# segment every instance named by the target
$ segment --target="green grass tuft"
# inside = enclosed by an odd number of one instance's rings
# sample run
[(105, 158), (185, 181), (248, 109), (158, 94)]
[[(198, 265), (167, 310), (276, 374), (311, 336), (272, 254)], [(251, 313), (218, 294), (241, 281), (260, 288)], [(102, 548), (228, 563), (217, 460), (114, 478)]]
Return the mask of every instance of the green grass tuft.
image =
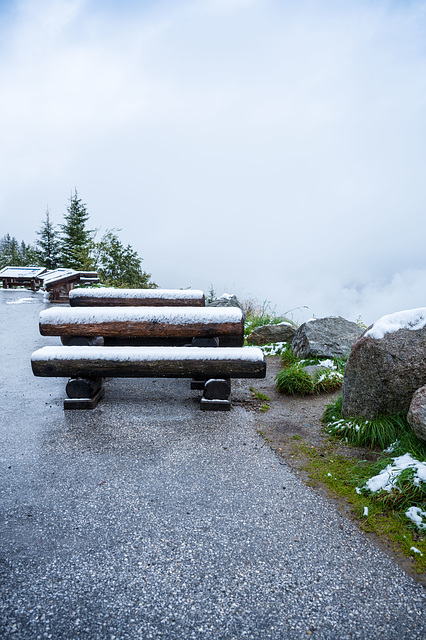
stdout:
[(365, 420), (361, 418), (342, 418), (342, 397), (340, 396), (335, 402), (327, 406), (322, 419), (327, 433), (332, 436), (342, 440), (354, 446), (374, 448), (378, 447), (385, 450), (403, 437), (405, 447), (410, 440), (418, 448), (418, 440), (414, 435), (406, 419), (405, 414), (398, 414), (386, 416), (379, 416), (372, 420)]
[(298, 360), (293, 351), (291, 345), (287, 343), (282, 352), (280, 357), (283, 368), (287, 368), (297, 363), (299, 361)]
[(296, 363), (288, 368), (284, 369), (277, 374), (275, 378), (277, 390), (290, 395), (299, 395), (303, 396), (313, 394), (315, 390), (314, 382), (310, 375), (306, 372), (304, 368), (300, 363)]

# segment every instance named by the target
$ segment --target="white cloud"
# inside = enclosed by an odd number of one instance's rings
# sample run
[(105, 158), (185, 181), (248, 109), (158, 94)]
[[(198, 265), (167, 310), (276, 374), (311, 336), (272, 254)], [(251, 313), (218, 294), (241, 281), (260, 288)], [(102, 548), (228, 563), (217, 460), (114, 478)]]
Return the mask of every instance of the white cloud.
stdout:
[(225, 287), (270, 300), (282, 310), (305, 305), (317, 316), (332, 313), (375, 320), (377, 315), (426, 304), (419, 298), (424, 280), (425, 102), (424, 3), (318, 2), (220, 0), (208, 2), (98, 3), (91, 1), (41, 0), (16, 4), (17, 10), (9, 14), (0, 52), (2, 150), (0, 156), (2, 229), (31, 242), (48, 205), (58, 223), (74, 185), (88, 206), (93, 227), (123, 227), (121, 236), (142, 254), (148, 271), (163, 286)]

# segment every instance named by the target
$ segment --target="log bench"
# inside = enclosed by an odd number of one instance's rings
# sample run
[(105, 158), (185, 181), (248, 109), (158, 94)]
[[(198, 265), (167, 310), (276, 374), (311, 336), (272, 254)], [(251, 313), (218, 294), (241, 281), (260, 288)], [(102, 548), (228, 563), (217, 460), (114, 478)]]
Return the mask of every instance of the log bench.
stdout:
[(233, 348), (211, 347), (131, 347), (60, 346), (56, 347), (44, 347), (32, 353), (31, 364), (34, 376), (51, 377), (71, 377), (66, 389), (68, 397), (64, 402), (64, 409), (93, 409), (104, 394), (103, 378), (107, 377), (134, 378), (179, 378), (204, 377), (207, 381), (204, 386), (200, 407), (204, 410), (230, 410), (230, 378), (264, 378), (266, 374), (266, 365), (263, 353), (258, 347)]
[(184, 346), (190, 344), (194, 346), (208, 346), (216, 344), (223, 346), (241, 347), (244, 343), (244, 321), (241, 309), (234, 307), (64, 307), (53, 309), (48, 309), (40, 313), (40, 333), (45, 336), (60, 336), (63, 344), (69, 346), (98, 344), (101, 336), (104, 346)]
[(120, 289), (100, 287), (102, 288), (79, 289), (75, 289), (70, 292), (69, 297), (70, 306), (75, 307), (114, 307), (137, 306), (148, 307), (152, 306), (205, 307), (205, 297), (203, 291), (199, 290), (153, 289)]

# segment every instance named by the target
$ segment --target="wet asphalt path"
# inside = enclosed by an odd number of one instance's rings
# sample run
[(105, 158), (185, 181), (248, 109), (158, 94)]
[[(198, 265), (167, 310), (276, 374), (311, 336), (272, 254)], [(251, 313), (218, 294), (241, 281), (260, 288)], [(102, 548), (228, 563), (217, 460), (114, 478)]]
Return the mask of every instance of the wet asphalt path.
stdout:
[[(30, 367), (30, 352), (41, 346), (59, 342), (38, 335), (38, 315), (43, 306), (41, 294), (0, 291), (1, 423), (0, 475), (1, 515), (1, 587), (0, 632), (4, 639), (185, 639), (351, 639), (424, 640), (426, 636), (425, 591), (371, 543), (330, 504), (307, 487), (256, 436), (256, 415), (234, 405), (230, 413), (202, 413), (196, 400), (200, 393), (191, 391), (186, 380), (109, 380), (105, 397), (94, 411), (63, 411), (65, 380), (33, 377)], [(22, 304), (5, 304), (25, 297), (34, 299)]]

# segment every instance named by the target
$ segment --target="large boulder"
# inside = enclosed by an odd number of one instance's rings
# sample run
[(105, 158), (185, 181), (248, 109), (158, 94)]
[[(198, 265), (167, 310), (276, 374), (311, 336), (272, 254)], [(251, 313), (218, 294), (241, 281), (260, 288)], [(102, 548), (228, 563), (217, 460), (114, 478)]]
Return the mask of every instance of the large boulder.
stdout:
[(300, 358), (313, 357), (339, 357), (348, 355), (351, 348), (356, 339), (361, 335), (362, 329), (355, 323), (347, 320), (341, 317), (332, 317), (323, 318), (310, 320), (301, 325), (296, 332), (292, 342), (292, 349), (296, 356)]
[(358, 417), (372, 419), (379, 415), (388, 415), (408, 411), (414, 392), (426, 384), (426, 307), (384, 316), (365, 331), (353, 346), (346, 366), (342, 390), (343, 399), (342, 412), (343, 417)]
[(419, 439), (426, 443), (426, 386), (424, 386), (417, 390), (416, 390), (412, 398), (407, 416), (407, 419), (413, 431)]
[(247, 337), (247, 343), (255, 345), (261, 345), (278, 342), (292, 342), (294, 336), (297, 328), (291, 323), (287, 322), (282, 322), (277, 324), (269, 324), (255, 328)]

